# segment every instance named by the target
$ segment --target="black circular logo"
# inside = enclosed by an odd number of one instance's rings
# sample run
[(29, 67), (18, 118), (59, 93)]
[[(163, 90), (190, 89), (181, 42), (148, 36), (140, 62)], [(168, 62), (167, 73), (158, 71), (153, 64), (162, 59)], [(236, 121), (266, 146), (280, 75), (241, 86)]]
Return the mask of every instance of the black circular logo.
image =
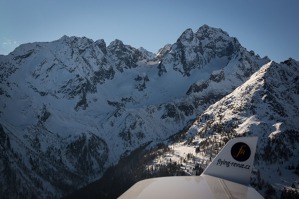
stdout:
[(247, 144), (242, 142), (237, 142), (239, 143), (234, 144), (231, 149), (231, 154), (233, 158), (237, 161), (242, 162), (248, 160), (251, 154), (251, 152), (250, 148)]

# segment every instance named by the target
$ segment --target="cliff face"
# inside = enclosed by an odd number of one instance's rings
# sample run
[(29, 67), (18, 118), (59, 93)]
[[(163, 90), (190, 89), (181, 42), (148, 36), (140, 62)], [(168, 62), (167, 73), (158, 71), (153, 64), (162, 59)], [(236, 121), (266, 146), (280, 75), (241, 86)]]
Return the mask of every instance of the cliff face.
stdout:
[(12, 197), (21, 195), (28, 196), (60, 197), (101, 177), (108, 167), (117, 163), (119, 159), (147, 143), (157, 144), (175, 134), (209, 107), (244, 83), (269, 60), (258, 56), (242, 47), (236, 39), (231, 37), (224, 31), (204, 25), (195, 32), (188, 28), (173, 45), (165, 45), (156, 56), (142, 48), (136, 49), (116, 39), (107, 46), (104, 40), (93, 41), (87, 38), (71, 37), (65, 36), (54, 42), (23, 44), (8, 56), (0, 56), (0, 91), (1, 157), (0, 164), (3, 172), (1, 174), (2, 194), (7, 194)]

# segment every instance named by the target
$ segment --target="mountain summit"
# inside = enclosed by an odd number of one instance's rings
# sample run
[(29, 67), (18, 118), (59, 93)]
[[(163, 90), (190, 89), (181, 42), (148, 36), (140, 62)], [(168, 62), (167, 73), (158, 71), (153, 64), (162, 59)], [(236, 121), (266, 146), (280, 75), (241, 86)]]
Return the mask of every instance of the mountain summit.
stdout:
[(201, 68), (209, 63), (220, 59), (226, 63), (222, 64), (227, 64), (231, 58), (246, 49), (241, 49), (241, 46), (236, 38), (232, 38), (225, 32), (220, 29), (212, 28), (206, 25), (205, 25), (200, 28), (194, 33), (191, 28), (184, 31), (177, 41), (172, 47), (172, 49), (167, 55), (161, 64), (161, 67), (165, 69), (165, 65), (171, 65), (176, 70), (180, 72), (184, 75), (189, 76), (192, 70), (197, 68)]
[(190, 29), (185, 30), (174, 44), (168, 44), (155, 55), (142, 48), (137, 49), (118, 40), (113, 41), (107, 46), (103, 39), (95, 41), (84, 37), (71, 37), (65, 36), (53, 42), (39, 42), (21, 45), (7, 56), (0, 56), (0, 134), (1, 138), (0, 181), (2, 185), (0, 193), (9, 197), (46, 197), (57, 198), (64, 196), (102, 176), (109, 167), (117, 164), (119, 160), (138, 148), (148, 146), (154, 147), (184, 129), (210, 106), (229, 94), (242, 85), (254, 74), (260, 70), (265, 70), (263, 66), (271, 61), (267, 58), (261, 58), (252, 51), (248, 52), (238, 41), (222, 30), (204, 25), (194, 32)]

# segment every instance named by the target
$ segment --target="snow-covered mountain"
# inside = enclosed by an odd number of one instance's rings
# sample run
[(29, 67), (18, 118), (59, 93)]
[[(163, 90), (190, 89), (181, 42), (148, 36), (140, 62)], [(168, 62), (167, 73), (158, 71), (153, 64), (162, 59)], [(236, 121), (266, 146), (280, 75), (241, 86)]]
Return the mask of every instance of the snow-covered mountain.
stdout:
[(299, 62), (290, 59), (282, 63), (269, 62), (252, 75), (250, 79), (236, 89), (230, 94), (218, 101), (198, 116), (191, 126), (179, 135), (177, 140), (170, 145), (171, 152), (158, 156), (154, 162), (153, 167), (158, 167), (157, 162), (159, 165), (169, 163), (169, 160), (182, 164), (185, 172), (189, 172), (197, 166), (204, 169), (215, 156), (228, 140), (234, 137), (245, 136), (257, 136), (259, 139), (255, 163), (254, 174), (250, 184), (259, 191), (267, 198), (291, 198), (282, 195), (288, 193), (285, 188), (290, 189), (299, 187), (298, 177), (299, 173), (299, 123)]
[[(136, 49), (116, 39), (107, 46), (104, 40), (93, 41), (87, 38), (72, 37), (64, 36), (57, 41), (26, 44), (20, 46), (7, 56), (0, 56), (0, 124), (1, 146), (0, 173), (1, 193), (9, 197), (38, 196), (61, 197), (101, 177), (108, 167), (117, 164), (120, 158), (128, 155), (131, 151), (149, 143), (153, 146), (165, 140), (185, 128), (188, 123), (196, 117), (205, 118), (202, 114), (210, 106), (220, 100), (246, 82), (256, 72), (260, 73), (267, 66), (287, 67), (289, 62), (293, 71), (297, 62), (292, 60), (281, 65), (272, 63), (267, 57), (261, 58), (252, 51), (248, 52), (238, 41), (222, 30), (204, 25), (195, 32), (188, 28), (179, 38), (176, 43), (166, 45), (155, 55), (142, 48)], [(270, 90), (268, 96), (262, 99), (272, 101), (273, 108), (280, 103)], [(287, 123), (277, 122), (272, 124), (285, 132)], [(283, 110), (285, 114), (296, 115), (296, 110), (288, 108)], [(190, 130), (187, 137), (195, 136), (199, 130)], [(237, 130), (241, 132), (243, 123), (236, 121)], [(281, 86), (281, 81), (277, 79), (277, 87)], [(242, 114), (242, 110), (235, 109), (236, 113)], [(271, 105), (264, 111), (270, 113)], [(298, 98), (294, 99), (293, 103), (298, 104)], [(257, 100), (249, 103), (258, 105)], [(280, 89), (273, 86), (274, 90)], [(251, 119), (254, 120), (254, 112)]]

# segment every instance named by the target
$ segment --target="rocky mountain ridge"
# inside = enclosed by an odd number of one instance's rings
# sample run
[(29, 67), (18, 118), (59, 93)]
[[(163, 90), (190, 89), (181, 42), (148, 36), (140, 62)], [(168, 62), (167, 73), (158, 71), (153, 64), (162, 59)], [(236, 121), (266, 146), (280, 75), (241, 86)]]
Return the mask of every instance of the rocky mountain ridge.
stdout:
[(252, 51), (248, 52), (237, 40), (221, 30), (204, 25), (194, 32), (189, 28), (180, 36), (176, 43), (167, 45), (155, 56), (144, 49), (136, 49), (118, 40), (112, 42), (107, 46), (104, 40), (93, 41), (87, 38), (71, 37), (65, 36), (54, 42), (41, 42), (21, 45), (13, 52), (6, 56), (0, 56), (0, 100), (0, 113), (2, 157), (0, 163), (2, 170), (1, 184), (5, 185), (1, 192), (9, 196), (38, 196), (61, 197), (99, 178), (111, 165), (115, 165), (120, 159), (141, 146), (151, 143), (152, 147), (185, 128), (187, 124), (216, 102), (244, 83), (253, 74), (270, 61), (267, 57), (261, 58)]
[(270, 62), (266, 64), (259, 70), (251, 76), (249, 80), (234, 90), (234, 91), (212, 105), (201, 114), (197, 118), (189, 128), (185, 130), (168, 146), (170, 148), (165, 153), (156, 157), (154, 164), (148, 167), (159, 170), (160, 165), (180, 164), (183, 171), (187, 173), (197, 168), (204, 169), (215, 155), (219, 152), (226, 142), (234, 137), (245, 136), (257, 136), (259, 140), (257, 151), (255, 158), (255, 166), (251, 184), (254, 187), (267, 198), (296, 198), (298, 194), (299, 182), (298, 184), (299, 164), (298, 154), (299, 136), (299, 128), (298, 124), (299, 118), (299, 92), (298, 88), (299, 72), (299, 62), (291, 59), (279, 64), (274, 62)]
[(199, 175), (223, 147), (227, 141), (235, 137), (246, 136), (256, 136), (259, 140), (255, 157), (255, 163), (250, 184), (266, 198), (297, 198), (299, 185), (297, 178), (299, 171), (298, 146), (299, 142), (298, 119), (299, 98), (298, 94), (299, 62), (290, 59), (281, 63), (270, 62), (266, 64), (249, 78), (245, 83), (238, 87), (234, 91), (210, 106), (184, 129), (161, 144), (157, 148), (145, 150), (138, 149), (125, 159), (120, 160), (120, 164), (106, 172), (103, 178), (77, 191), (67, 198), (83, 198), (87, 197), (98, 198), (115, 198), (121, 194), (138, 181), (148, 178), (165, 176), (190, 175)]

